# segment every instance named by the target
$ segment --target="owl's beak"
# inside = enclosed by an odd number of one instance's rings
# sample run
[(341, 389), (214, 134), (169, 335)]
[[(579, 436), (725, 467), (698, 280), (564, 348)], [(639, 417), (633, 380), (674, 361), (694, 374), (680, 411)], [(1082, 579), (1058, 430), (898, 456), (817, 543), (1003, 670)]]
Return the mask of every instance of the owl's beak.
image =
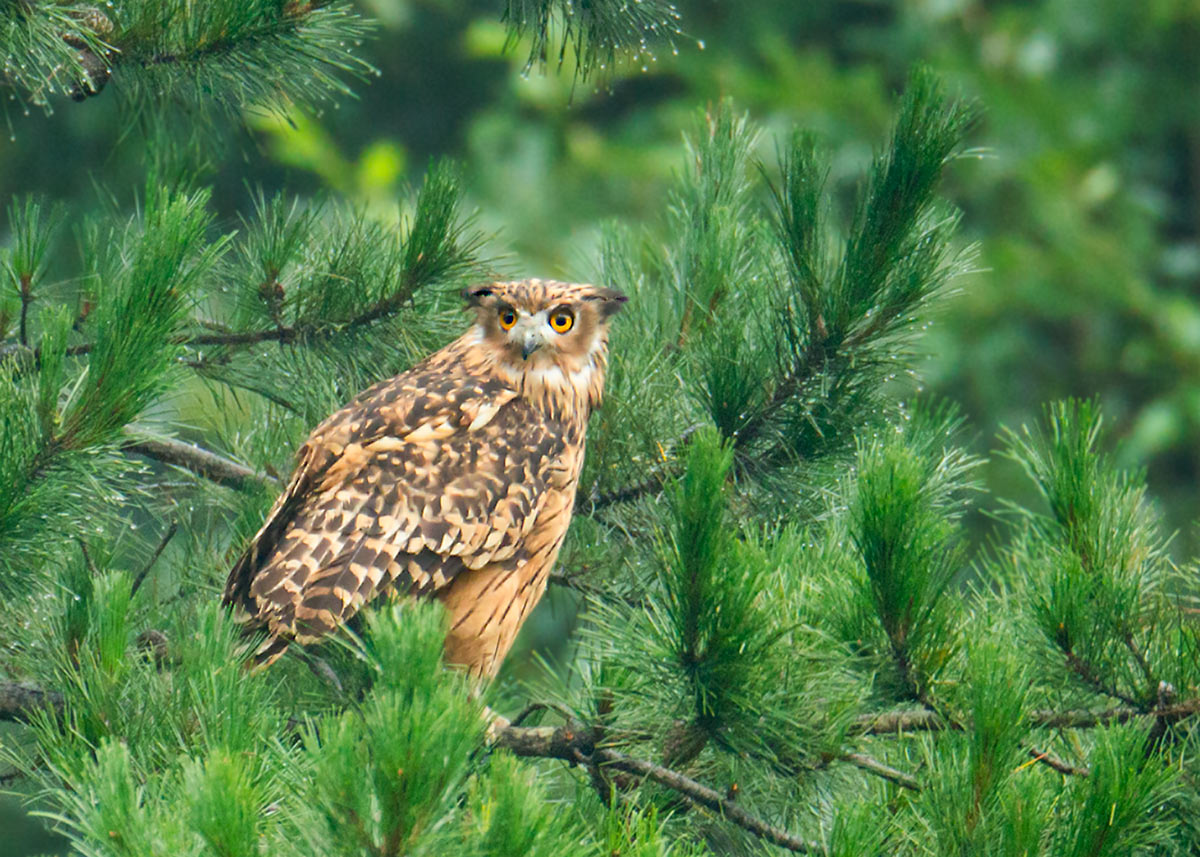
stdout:
[(528, 359), (532, 353), (538, 349), (542, 344), (542, 339), (537, 333), (532, 331), (526, 334), (522, 348), (522, 353), (523, 359)]

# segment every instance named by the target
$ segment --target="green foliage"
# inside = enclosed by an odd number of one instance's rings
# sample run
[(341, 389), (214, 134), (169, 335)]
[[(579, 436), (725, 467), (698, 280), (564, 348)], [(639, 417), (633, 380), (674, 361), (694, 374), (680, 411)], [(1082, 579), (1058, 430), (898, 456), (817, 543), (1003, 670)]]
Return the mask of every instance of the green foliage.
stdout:
[(606, 813), (603, 820), (599, 855), (617, 854), (630, 857), (702, 857), (710, 852), (698, 845), (677, 840), (671, 843), (663, 833), (657, 811), (652, 807), (647, 809), (614, 807)]
[[(80, 644), (58, 660), (59, 680), (67, 690), (61, 722), (52, 714), (34, 719), (43, 754), (39, 777), (50, 812), (83, 854), (212, 854), (233, 857), (287, 845), (296, 853), (433, 854), (449, 848), (502, 857), (559, 853), (564, 840), (591, 841), (575, 819), (557, 810), (524, 767), (510, 756), (498, 756), (481, 765), (482, 705), (468, 696), (465, 679), (440, 667), (445, 618), (437, 605), (397, 606), (369, 615), (366, 640), (357, 648), (375, 681), (358, 708), (316, 717), (294, 731), (264, 675), (247, 673), (232, 624), (215, 604), (170, 632), (169, 667), (136, 649), (130, 636), (129, 578), (104, 575), (80, 599), (87, 607)], [(662, 843), (653, 818), (633, 822), (624, 842), (649, 856), (678, 853)], [(138, 689), (150, 695), (138, 707), (128, 694)], [(612, 826), (601, 836), (616, 842)]]
[[(224, 241), (204, 246), (209, 220), (204, 193), (175, 197), (155, 190), (146, 202), (145, 221), (140, 234), (135, 233), (126, 254), (114, 250), (100, 258), (95, 290), (89, 297), (96, 307), (89, 319), (94, 335), (84, 379), (64, 409), (63, 428), (57, 442), (68, 449), (81, 449), (111, 442), (120, 429), (134, 420), (163, 389), (165, 375), (175, 362), (176, 350), (167, 346), (187, 315), (197, 285), (222, 254)], [(121, 247), (122, 235), (110, 235), (107, 239)]]
[(414, 199), (412, 216), (402, 217), (399, 230), (359, 210), (327, 212), (320, 204), (303, 209), (277, 195), (269, 201), (260, 194), (256, 197), (256, 219), (244, 223), (248, 235), (239, 249), (237, 280), (243, 284), (240, 322), (289, 328), (293, 337), (327, 333), (351, 326), (363, 326), (384, 318), (409, 305), (420, 288), (479, 275), (480, 236), (472, 229), (471, 217), (462, 211), (462, 192), (456, 172), (448, 162), (433, 163)]
[(1058, 650), (1068, 675), (1083, 686), (1140, 707), (1153, 707), (1162, 695), (1161, 681), (1173, 685), (1194, 680), (1190, 656), (1192, 631), (1176, 624), (1173, 597), (1180, 581), (1169, 558), (1166, 544), (1137, 475), (1121, 471), (1101, 448), (1101, 419), (1095, 404), (1066, 401), (1047, 409), (1047, 429), (1007, 433), (1009, 453), (1033, 480), (1048, 507), (1048, 515), (1020, 510), (1013, 522), (1016, 534), (1002, 568), (1012, 563), (1028, 576), (1013, 580), (1014, 589), (1027, 594), (1030, 619), (1046, 641)]
[(454, 681), (439, 668), (445, 626), (439, 606), (423, 606), (419, 609), (393, 607), (389, 613), (375, 613), (369, 624), (379, 655), (372, 665), (377, 675), (374, 691), (358, 710), (332, 715), (313, 725), (305, 737), (304, 773), (310, 780), (310, 800), (330, 847), (357, 854), (397, 855), (407, 853), (454, 807), (467, 774), (471, 751), (478, 746), (484, 729), (479, 705), (468, 700), (465, 682)]
[(34, 104), (45, 105), (51, 96), (70, 92), (85, 75), (85, 52), (93, 56), (103, 56), (110, 47), (102, 33), (84, 23), (82, 6), (50, 0), (33, 0), (33, 2), (8, 2), (0, 10), (0, 53), (4, 75), (10, 86)]
[[(539, 786), (531, 771), (524, 769), (514, 757), (503, 755), (490, 760), (487, 778), (473, 781), (463, 832), (462, 851), (488, 857), (557, 857), (566, 842), (581, 839), (582, 833), (575, 820)], [(650, 838), (658, 835), (657, 825), (650, 825), (645, 832)], [(616, 845), (608, 853), (620, 847)]]
[(660, 575), (663, 601), (650, 603), (649, 614), (654, 637), (662, 655), (652, 649), (648, 659), (654, 664), (669, 664), (681, 673), (693, 696), (692, 716), (697, 724), (717, 734), (741, 720), (757, 721), (755, 714), (745, 710), (760, 696), (769, 679), (764, 673), (773, 639), (764, 633), (763, 598), (769, 566), (734, 539), (725, 514), (727, 499), (726, 483), (733, 458), (731, 445), (723, 443), (715, 432), (701, 431), (692, 438), (685, 471), (672, 502), (673, 529), (667, 535)]
[(129, 106), (136, 110), (177, 99), (200, 104), (214, 104), (231, 111), (247, 108), (285, 110), (295, 103), (312, 105), (349, 92), (344, 77), (360, 78), (373, 70), (347, 46), (360, 44), (370, 27), (344, 3), (308, 3), (267, 0), (211, 2), (199, 7), (176, 0), (169, 2), (131, 2), (99, 7), (51, 2), (7, 4), (0, 17), (0, 41), (9, 85), (34, 104), (49, 106), (50, 96), (62, 92), (79, 100), (102, 92), (112, 75)]
[(856, 479), (848, 511), (848, 536), (854, 549), (853, 612), (869, 624), (855, 633), (869, 639), (881, 637), (877, 652), (892, 661), (900, 693), (914, 699), (927, 699), (932, 685), (961, 645), (952, 582), (964, 566), (963, 535), (958, 519), (975, 460), (948, 444), (960, 423), (950, 411), (929, 411), (916, 414), (902, 431), (891, 431), (860, 445), (855, 469)]
[(1028, 845), (1028, 840), (1012, 817), (1009, 806), (1021, 793), (1015, 779), (1032, 775), (1023, 764), (1021, 742), (1028, 731), (1025, 718), (1029, 688), (1028, 681), (1019, 665), (1012, 662), (993, 644), (984, 643), (972, 649), (968, 661), (969, 686), (964, 692), (969, 725), (967, 736), (946, 741), (937, 748), (936, 770), (939, 776), (920, 797), (937, 843), (933, 853), (950, 854), (989, 853), (989, 849), (1006, 846), (1005, 835), (1013, 835), (1013, 840)]
[[(772, 222), (784, 256), (791, 290), (780, 309), (785, 321), (782, 340), (775, 350), (781, 356), (775, 388), (740, 434), (744, 443), (764, 434), (778, 437), (785, 450), (801, 458), (814, 458), (825, 448), (837, 448), (839, 426), (858, 424), (880, 403), (876, 396), (904, 360), (923, 307), (969, 266), (970, 253), (954, 249), (951, 243), (959, 218), (936, 199), (935, 190), (945, 164), (960, 151), (975, 114), (972, 106), (949, 97), (932, 73), (918, 69), (909, 82), (890, 141), (874, 161), (844, 242), (831, 238), (826, 188), (828, 165), (811, 136), (797, 133), (781, 156), (781, 179), (773, 192)], [(820, 398), (806, 394), (809, 387), (820, 391)]]
[[(700, 417), (733, 442), (738, 473), (762, 483), (774, 494), (811, 484), (795, 462), (841, 458), (853, 445), (854, 432), (879, 421), (888, 410), (886, 387), (911, 357), (910, 347), (926, 305), (969, 265), (970, 254), (951, 245), (958, 220), (933, 194), (945, 163), (959, 152), (975, 113), (969, 105), (949, 97), (930, 72), (917, 71), (909, 84), (891, 140), (872, 166), (847, 238), (838, 241), (827, 213), (824, 163), (810, 137), (798, 134), (780, 155), (782, 176), (778, 186), (762, 179), (767, 169), (754, 160), (759, 131), (726, 102), (706, 114), (688, 144), (686, 169), (678, 175), (668, 201), (667, 243), (660, 249), (634, 235), (613, 234), (603, 246), (602, 277), (630, 293), (637, 309), (628, 323), (634, 333), (614, 341), (614, 350), (633, 349), (624, 359), (651, 375), (636, 391), (623, 389), (625, 362), (614, 362), (612, 385), (648, 411), (660, 408), (664, 388), (657, 384), (657, 373), (674, 369), (681, 383), (675, 397), (698, 405), (675, 418), (674, 436), (686, 437)], [(608, 439), (609, 420), (599, 424), (600, 472), (630, 482), (629, 471), (655, 456), (669, 460), (674, 451), (644, 433), (658, 424), (611, 426), (637, 433), (622, 442)], [(604, 481), (589, 490), (604, 497)]]
[(965, 135), (975, 119), (975, 110), (969, 105), (948, 99), (940, 80), (928, 69), (920, 69), (910, 78), (888, 148), (874, 161), (864, 194), (860, 200), (827, 310), (835, 335), (853, 335), (853, 329), (875, 307), (879, 316), (869, 322), (884, 332), (914, 306), (943, 286), (954, 270), (947, 267), (948, 239), (958, 219), (938, 209), (936, 192), (945, 162), (959, 152)]
[(1173, 797), (1179, 787), (1178, 772), (1162, 764), (1159, 758), (1146, 752), (1146, 736), (1139, 730), (1118, 727), (1097, 732), (1090, 775), (1074, 787), (1076, 793), (1067, 833), (1052, 852), (1076, 857), (1133, 854), (1149, 847), (1161, 845), (1171, 825), (1155, 810)]
[[(29, 304), (37, 299), (39, 288), (46, 273), (47, 255), (52, 246), (62, 218), (62, 209), (56, 208), (47, 211), (30, 195), (21, 200), (11, 203), (7, 213), (13, 236), (13, 245), (3, 260), (4, 274), (13, 295), (19, 303), (18, 335), (21, 345), (28, 345), (27, 328), (27, 312)], [(7, 335), (10, 322), (7, 313), (0, 313), (0, 336)]]
[(189, 760), (183, 766), (183, 789), (191, 798), (189, 826), (199, 834), (213, 854), (219, 857), (251, 857), (258, 853), (259, 833), (258, 815), (264, 802), (260, 786), (252, 780), (246, 764), (241, 758), (218, 749), (203, 761)]
[[(31, 100), (111, 86), (147, 127), (170, 126), (176, 136), (148, 134), (146, 196), (136, 217), (119, 214), (121, 200), (64, 239), (81, 214), (18, 196), (0, 272), (0, 680), (30, 679), (63, 694), (2, 752), (23, 785), (80, 854), (759, 854), (769, 846), (739, 825), (742, 811), (829, 854), (996, 855), (1191, 853), (1196, 848), (1193, 714), (1199, 682), (1195, 575), (1178, 570), (1140, 474), (1107, 452), (1096, 405), (1054, 405), (1045, 427), (1004, 434), (1009, 458), (1024, 470), (1040, 503), (1008, 503), (995, 540), (973, 557), (968, 509), (977, 463), (954, 410), (907, 401), (919, 391), (918, 340), (973, 252), (956, 237), (959, 216), (937, 196), (975, 121), (970, 101), (950, 96), (930, 70), (912, 74), (887, 143), (869, 160), (869, 142), (884, 131), (888, 87), (902, 78), (910, 44), (944, 32), (928, 3), (865, 12), (857, 43), (809, 3), (688, 8), (700, 32), (722, 34), (702, 63), (690, 49), (642, 78), (612, 64), (625, 51), (678, 35), (673, 8), (663, 3), (508, 3), (509, 31), (528, 39), (533, 63), (573, 65), (576, 76), (512, 87), (497, 73), (504, 31), (466, 24), (467, 7), (371, 1), (391, 32), (381, 64), (433, 77), (463, 95), (445, 135), (475, 154), (463, 175), (436, 160), (418, 190), (395, 204), (375, 193), (353, 201), (258, 191), (246, 195), (205, 170), (222, 163), (219, 123), (196, 130), (211, 103), (231, 111), (275, 110), (263, 147), (283, 139), (284, 112), (297, 121), (291, 144), (338, 190), (346, 167), (387, 152), (396, 173), (429, 147), (387, 136), (410, 115), (366, 90), (371, 101), (341, 113), (371, 129), (360, 153), (330, 130), (343, 119), (299, 115), (291, 110), (344, 91), (344, 81), (371, 70), (357, 55), (364, 24), (339, 3), (124, 3), (99, 17), (62, 4), (12, 3), (0, 11), (0, 50), (26, 59), (7, 82)], [(488, 228), (501, 210), (524, 259), (564, 272), (596, 256), (598, 279), (633, 298), (613, 329), (612, 377), (590, 429), (587, 473), (548, 604), (530, 628), (544, 635), (563, 612), (589, 630), (563, 644), (547, 691), (500, 680), (487, 702), (506, 715), (539, 701), (544, 736), (573, 741), (574, 756), (521, 760), (486, 746), (486, 711), (464, 678), (441, 667), (443, 617), (434, 605), (377, 605), (347, 646), (343, 641), (284, 660), (265, 674), (244, 668), (247, 642), (214, 602), (231, 557), (260, 523), (293, 451), (314, 423), (366, 385), (410, 365), (459, 331), (461, 286), (492, 273), (466, 201), (484, 201)], [(1038, 284), (1077, 276), (1062, 258), (1091, 259), (1090, 280), (1103, 281), (1125, 229), (1070, 208), (1078, 189), (1054, 153), (1011, 174), (1006, 159), (989, 160), (948, 188), (983, 235), (988, 264), (1008, 274), (1045, 267)], [(982, 54), (1001, 71), (954, 74), (1002, 112), (1045, 87), (993, 57), (1050, 12), (1005, 5), (960, 15), (981, 40), (929, 50), (942, 66)], [(177, 436), (231, 458), (236, 479), (144, 454), (151, 442)], [(1102, 96), (1121, 101), (1089, 78), (1055, 125), (1089, 129)], [(1123, 305), (1138, 319), (1175, 319), (1146, 289), (1131, 287)], [(861, 73), (841, 67), (873, 43), (886, 44), (890, 60)], [(575, 87), (583, 76), (606, 71), (618, 90), (606, 101)], [(682, 152), (657, 146), (707, 99)], [(679, 775), (675, 788), (613, 761), (664, 764)], [(446, 70), (477, 62), (488, 85), (461, 87)], [(604, 227), (593, 241), (588, 225), (619, 198), (624, 222)], [(1029, 306), (1030, 277), (1017, 277), (997, 301)], [(430, 99), (420, 76), (382, 99)], [(1148, 339), (1187, 343), (1185, 332), (1146, 321)], [(1077, 133), (1016, 121), (1031, 137)], [(1138, 350), (1110, 349), (1135, 376)], [(390, 38), (411, 24), (422, 50)], [(653, 118), (639, 105), (645, 90), (661, 101)], [(726, 46), (755, 38), (752, 57)]]

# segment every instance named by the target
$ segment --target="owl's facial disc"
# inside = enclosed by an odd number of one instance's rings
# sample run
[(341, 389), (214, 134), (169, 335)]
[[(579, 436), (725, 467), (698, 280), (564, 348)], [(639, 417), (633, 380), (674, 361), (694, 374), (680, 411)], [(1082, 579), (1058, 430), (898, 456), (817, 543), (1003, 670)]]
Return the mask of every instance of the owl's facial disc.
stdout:
[(535, 313), (518, 313), (516, 321), (509, 333), (509, 340), (518, 346), (523, 360), (528, 361), (532, 354), (550, 342), (550, 336), (554, 335), (549, 325), (546, 310)]
[(496, 348), (496, 355), (510, 370), (519, 374), (539, 373), (562, 378), (589, 377), (597, 361), (604, 362), (608, 323), (625, 302), (625, 296), (616, 290), (589, 285), (533, 279), (513, 282), (496, 282), (466, 290), (463, 296), (478, 315), (478, 338)]

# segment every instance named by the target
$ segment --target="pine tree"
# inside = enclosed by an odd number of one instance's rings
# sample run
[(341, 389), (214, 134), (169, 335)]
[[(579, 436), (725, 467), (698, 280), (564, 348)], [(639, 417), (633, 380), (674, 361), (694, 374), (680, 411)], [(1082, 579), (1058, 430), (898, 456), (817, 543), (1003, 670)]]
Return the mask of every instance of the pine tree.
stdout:
[[(961, 154), (976, 112), (918, 69), (898, 103), (896, 120), (848, 212), (835, 205), (821, 143), (803, 132), (777, 142), (778, 158), (759, 161), (760, 131), (731, 104), (712, 105), (686, 143), (674, 191), (658, 225), (609, 227), (593, 276), (632, 297), (615, 331), (606, 405), (593, 419), (577, 515), (552, 584), (577, 601), (582, 619), (565, 658), (529, 681), (501, 680), (480, 700), (440, 662), (443, 617), (434, 605), (379, 605), (356, 632), (262, 672), (247, 672), (240, 632), (217, 602), (225, 571), (262, 518), (306, 431), (360, 388), (409, 366), (459, 328), (458, 289), (494, 272), (451, 163), (432, 164), (392, 228), (360, 212), (260, 191), (236, 230), (215, 224), (205, 184), (163, 151), (153, 151), (137, 216), (84, 218), (33, 198), (10, 202), (0, 284), (0, 717), (25, 725), (2, 752), (6, 778), (84, 855), (279, 854), (697, 855), (750, 853), (1088, 855), (1192, 853), (1199, 845), (1193, 719), (1200, 709), (1195, 575), (1174, 565), (1141, 476), (1114, 465), (1097, 402), (1060, 402), (1001, 442), (1045, 500), (1040, 508), (1005, 507), (998, 541), (973, 556), (961, 523), (978, 490), (956, 410), (918, 397), (911, 378), (925, 323), (973, 257), (955, 238), (959, 215), (936, 195), (939, 179)], [(340, 3), (128, 3), (103, 9), (53, 2), (9, 2), (0, 11), (7, 86), (33, 104), (111, 94), (149, 126), (181, 102), (205, 111), (276, 110), (333, 96), (369, 68), (350, 49), (368, 26)], [(585, 75), (675, 26), (667, 3), (509, 3), (505, 16), (537, 62), (557, 52)], [(82, 268), (51, 278), (69, 228), (80, 237)], [(513, 720), (489, 736), (485, 703)]]

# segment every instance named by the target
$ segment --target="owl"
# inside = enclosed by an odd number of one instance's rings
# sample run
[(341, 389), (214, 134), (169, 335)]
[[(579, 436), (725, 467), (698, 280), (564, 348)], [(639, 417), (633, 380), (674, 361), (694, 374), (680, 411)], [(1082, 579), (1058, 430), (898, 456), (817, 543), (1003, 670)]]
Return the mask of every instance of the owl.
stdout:
[(526, 617), (541, 598), (568, 527), (584, 457), (586, 425), (591, 411), (600, 403), (606, 371), (609, 323), (627, 299), (620, 291), (594, 286), (535, 279), (484, 285), (463, 292), (475, 321), (463, 336), (409, 370), (373, 386), (317, 426), (298, 453), (295, 470), (265, 522), (228, 576), (223, 600), (250, 629), (267, 633), (254, 659), (265, 666), (281, 656), (292, 641), (305, 644), (323, 639), (379, 595), (437, 598), (449, 612), (445, 659), (480, 680), (493, 677)]

